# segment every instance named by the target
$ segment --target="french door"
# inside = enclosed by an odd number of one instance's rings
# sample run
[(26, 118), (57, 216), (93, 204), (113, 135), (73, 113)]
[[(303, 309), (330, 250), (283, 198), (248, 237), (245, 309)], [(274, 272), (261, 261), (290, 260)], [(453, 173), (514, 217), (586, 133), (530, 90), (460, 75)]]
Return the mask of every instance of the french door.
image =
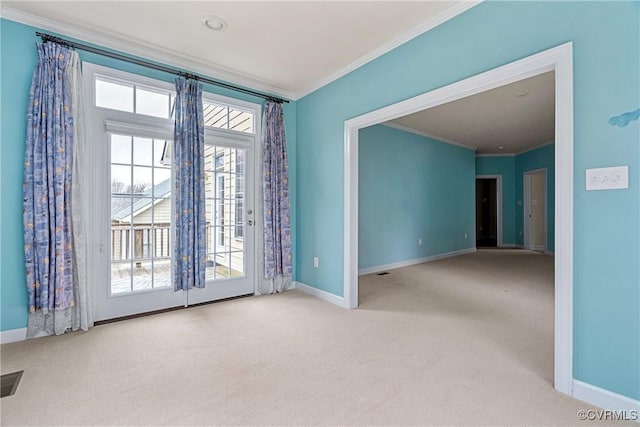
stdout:
[(205, 146), (205, 189), (207, 257), (206, 264), (206, 287), (177, 292), (173, 290), (172, 270), (174, 223), (171, 154), (171, 141), (110, 132), (107, 136), (109, 143), (109, 172), (108, 218), (104, 218), (108, 245), (103, 245), (103, 262), (108, 264), (108, 279), (103, 283), (102, 296), (98, 298), (96, 320), (119, 317), (184, 305), (189, 305), (254, 293), (253, 277), (254, 253), (253, 167), (253, 153), (250, 142), (209, 134)]
[(255, 217), (253, 200), (254, 196), (253, 186), (254, 178), (253, 167), (246, 167), (253, 164), (253, 151), (248, 144), (243, 144), (241, 137), (232, 141), (228, 136), (210, 133), (205, 139), (205, 174), (207, 254), (206, 283), (205, 288), (193, 288), (187, 292), (188, 305), (254, 293), (254, 225)]
[(94, 306), (94, 319), (98, 321), (211, 301), (254, 293), (255, 235), (254, 189), (255, 151), (260, 126), (256, 120), (261, 109), (257, 105), (208, 94), (204, 98), (205, 148), (204, 152), (206, 224), (206, 288), (174, 291), (172, 272), (173, 265), (174, 209), (172, 146), (173, 123), (171, 106), (174, 98), (173, 85), (89, 64), (84, 64), (86, 93), (92, 94), (89, 132), (94, 142), (90, 154), (95, 167), (93, 176), (86, 178), (95, 190), (89, 196), (93, 213), (89, 226), (91, 278)]
[(100, 265), (106, 266), (107, 273), (99, 284), (96, 297), (96, 321), (185, 305), (187, 301), (185, 294), (173, 292), (171, 272), (171, 256), (173, 235), (172, 188), (172, 169), (167, 154), (170, 150), (170, 140), (136, 136), (123, 133), (107, 133), (108, 155), (107, 180), (109, 187), (100, 201), (104, 212), (100, 219), (103, 230)]

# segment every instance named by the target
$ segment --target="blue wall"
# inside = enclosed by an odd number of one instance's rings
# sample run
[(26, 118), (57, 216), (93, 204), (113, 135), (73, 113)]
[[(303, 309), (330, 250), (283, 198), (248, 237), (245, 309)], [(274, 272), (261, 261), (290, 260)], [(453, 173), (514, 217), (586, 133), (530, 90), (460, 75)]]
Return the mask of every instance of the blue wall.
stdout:
[(550, 144), (522, 154), (515, 157), (516, 181), (516, 201), (519, 201), (516, 206), (516, 214), (517, 244), (524, 245), (524, 185), (523, 176), (525, 172), (546, 168), (547, 210), (547, 250), (553, 253), (555, 235), (554, 231), (555, 223), (555, 218), (554, 214), (555, 206), (555, 144)]
[[(475, 208), (474, 151), (381, 125), (360, 130), (359, 142), (359, 269), (446, 253), (475, 247)], [(423, 246), (418, 245), (418, 238), (423, 238)], [(444, 176), (451, 177), (445, 181)]]
[(517, 242), (516, 237), (515, 212), (516, 203), (515, 199), (516, 195), (515, 184), (515, 163), (514, 156), (494, 156), (488, 157), (484, 156), (480, 156), (475, 159), (476, 165), (476, 175), (502, 175), (502, 211), (503, 233), (503, 245), (515, 245)]
[(547, 250), (553, 253), (555, 234), (554, 230), (555, 222), (555, 162), (554, 143), (514, 156), (482, 156), (476, 157), (476, 175), (487, 175), (494, 174), (503, 176), (503, 244), (507, 245), (511, 244), (524, 245), (524, 193), (523, 174), (528, 171), (545, 168), (547, 169)]
[[(8, 20), (2, 19), (0, 25), (2, 61), (0, 86), (2, 115), (1, 120), (1, 204), (0, 221), (2, 225), (0, 239), (0, 276), (1, 309), (0, 330), (7, 330), (25, 327), (27, 323), (27, 294), (24, 276), (24, 263), (22, 217), (22, 189), (26, 116), (29, 89), (36, 60), (35, 43), (40, 40), (34, 35), (37, 29)], [(292, 208), (292, 226), (294, 242), (296, 225), (296, 178), (296, 103), (292, 102), (284, 106), (288, 146), (290, 185)], [(142, 67), (79, 51), (82, 60), (164, 81), (173, 81), (174, 76)], [(262, 99), (205, 84), (204, 90), (210, 92), (262, 104)]]
[[(640, 207), (638, 168), (640, 164), (638, 120), (623, 129), (608, 125), (609, 117), (640, 107), (640, 2), (495, 2), (487, 1), (399, 47), (298, 101), (297, 174), (298, 195), (297, 236), (297, 277), (299, 281), (339, 296), (343, 295), (344, 121), (360, 115), (570, 41), (574, 42), (574, 207), (574, 378), (635, 399), (640, 399), (640, 271), (639, 265)], [(630, 189), (617, 191), (585, 191), (585, 168), (627, 164), (630, 171)], [(321, 258), (320, 268), (313, 269), (313, 255)]]
[[(341, 296), (343, 288), (344, 168), (343, 133), (345, 120), (570, 41), (574, 42), (574, 207), (574, 378), (640, 400), (640, 236), (639, 121), (634, 121), (624, 128), (608, 126), (608, 118), (640, 107), (640, 3), (631, 1), (611, 2), (495, 2), (487, 1), (401, 46), (298, 101), (286, 106), (287, 129), (292, 150), (295, 188), (296, 280)], [(33, 28), (2, 20), (1, 37), (2, 62), (1, 199), (1, 319), (3, 331), (26, 325), (26, 293), (24, 289), (21, 220), (21, 190), (26, 98), (35, 58)], [(585, 168), (621, 165), (629, 165), (630, 183), (629, 190), (585, 192)], [(83, 59), (169, 81), (167, 75), (84, 54)], [(321, 257), (320, 269), (313, 269), (313, 255)], [(238, 96), (232, 92), (206, 88), (228, 96)]]

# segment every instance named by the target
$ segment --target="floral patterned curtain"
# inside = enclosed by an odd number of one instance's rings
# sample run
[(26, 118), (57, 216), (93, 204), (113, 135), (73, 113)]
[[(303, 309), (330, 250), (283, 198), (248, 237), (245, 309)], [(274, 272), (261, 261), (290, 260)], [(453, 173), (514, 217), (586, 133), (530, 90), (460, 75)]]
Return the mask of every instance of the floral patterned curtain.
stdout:
[(175, 121), (173, 153), (174, 157), (174, 196), (175, 204), (173, 274), (174, 291), (187, 290), (194, 287), (201, 288), (205, 287), (206, 251), (206, 230), (204, 168), (204, 120), (202, 98), (202, 84), (179, 77), (176, 80)]
[[(65, 313), (75, 305), (73, 280), (72, 249), (71, 191), (74, 123), (72, 112), (71, 76), (68, 69), (72, 52), (65, 47), (52, 43), (39, 43), (37, 47), (38, 61), (34, 71), (28, 104), (23, 193), (24, 249), (29, 303), (30, 324), (34, 315), (40, 316), (59, 311)], [(53, 332), (62, 333), (73, 324), (69, 321), (58, 325)]]
[[(281, 277), (290, 278), (292, 271), (292, 265), (288, 168), (283, 108), (281, 103), (267, 101), (263, 115), (263, 132), (262, 136), (263, 150), (263, 188), (264, 244), (264, 276), (268, 279), (275, 279)], [(276, 287), (275, 291), (283, 291), (282, 287)]]

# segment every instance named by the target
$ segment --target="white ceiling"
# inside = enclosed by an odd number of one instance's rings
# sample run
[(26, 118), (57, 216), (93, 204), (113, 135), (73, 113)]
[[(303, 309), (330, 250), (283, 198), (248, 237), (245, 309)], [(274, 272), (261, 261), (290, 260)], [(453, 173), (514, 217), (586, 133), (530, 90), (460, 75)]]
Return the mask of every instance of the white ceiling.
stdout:
[(387, 123), (393, 126), (420, 134), (476, 149), (476, 154), (510, 154), (519, 153), (553, 141), (555, 137), (555, 89), (554, 72), (548, 72), (540, 75), (399, 118)]
[[(347, 2), (305, 1), (221, 1), (2, 1), (3, 17), (145, 57), (214, 77), (295, 99), (310, 92), (476, 4), (468, 1), (351, 1)], [(199, 22), (204, 15), (218, 15), (228, 22), (228, 30), (214, 33)]]

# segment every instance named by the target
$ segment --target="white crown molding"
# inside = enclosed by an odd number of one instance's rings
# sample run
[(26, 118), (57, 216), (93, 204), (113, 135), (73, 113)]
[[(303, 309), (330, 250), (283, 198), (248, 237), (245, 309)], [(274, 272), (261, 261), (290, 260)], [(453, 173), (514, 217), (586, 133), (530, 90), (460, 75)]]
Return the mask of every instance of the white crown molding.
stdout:
[(549, 145), (553, 145), (556, 141), (549, 141), (543, 143), (539, 145), (534, 146), (518, 152), (512, 153), (494, 153), (496, 154), (486, 153), (476, 154), (476, 157), (513, 157), (524, 154)]
[(408, 127), (391, 122), (387, 122), (382, 124), (384, 126), (411, 133), (428, 138), (441, 142), (448, 144), (457, 146), (474, 151), (478, 150), (477, 148), (452, 140), (448, 139), (419, 130)]
[(134, 39), (128, 39), (104, 29), (99, 30), (82, 28), (46, 18), (41, 17), (27, 13), (2, 5), (0, 12), (0, 17), (47, 31), (55, 32), (62, 35), (106, 48), (115, 50), (188, 71), (200, 74), (219, 80), (288, 99), (297, 99), (294, 92), (263, 80), (255, 76), (233, 70), (217, 64), (207, 64), (189, 55), (170, 50), (154, 44)]
[(556, 142), (552, 140), (530, 148), (528, 148), (519, 152), (515, 153), (515, 155), (520, 155), (549, 145), (552, 145)]
[(256, 76), (230, 69), (218, 64), (207, 64), (189, 55), (167, 49), (154, 44), (135, 39), (128, 39), (104, 29), (99, 30), (82, 28), (23, 12), (4, 5), (0, 8), (0, 17), (47, 31), (55, 32), (62, 35), (151, 60), (167, 65), (197, 73), (220, 80), (289, 99), (297, 100), (334, 81), (386, 53), (483, 2), (484, 0), (466, 0), (457, 3), (439, 14), (375, 49), (335, 72), (311, 85), (302, 91), (296, 92), (265, 81)]
[(482, 153), (480, 154), (476, 154), (476, 157), (513, 157), (517, 154), (513, 153), (498, 153), (494, 154), (486, 153)]
[(485, 0), (465, 0), (455, 4), (439, 14), (404, 33), (392, 40), (380, 46), (335, 72), (302, 90), (296, 94), (296, 100), (301, 98), (321, 88), (366, 64), (403, 44), (428, 31), (438, 26), (462, 13), (483, 2)]

